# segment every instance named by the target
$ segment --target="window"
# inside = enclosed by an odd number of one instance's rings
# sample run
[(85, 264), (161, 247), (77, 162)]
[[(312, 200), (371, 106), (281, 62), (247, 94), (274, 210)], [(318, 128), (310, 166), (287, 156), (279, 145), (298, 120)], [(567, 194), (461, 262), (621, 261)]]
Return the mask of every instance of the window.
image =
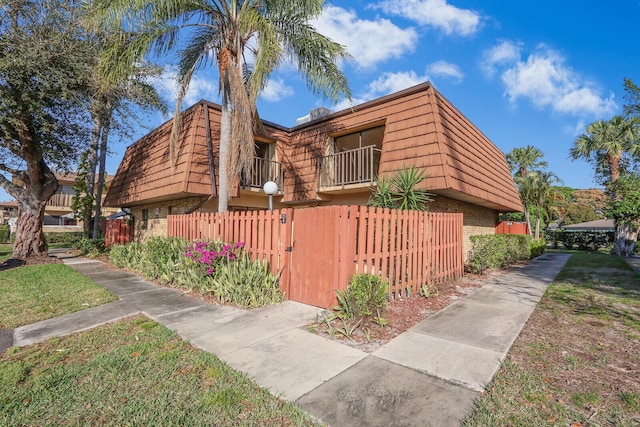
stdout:
[(375, 146), (378, 150), (382, 150), (382, 143), (385, 126), (378, 126), (373, 128), (367, 129), (349, 134), (339, 136), (334, 138), (335, 152), (341, 152), (369, 146)]
[(142, 212), (142, 217), (141, 228), (142, 230), (146, 230), (148, 225), (149, 214), (149, 210), (147, 209), (143, 209)]

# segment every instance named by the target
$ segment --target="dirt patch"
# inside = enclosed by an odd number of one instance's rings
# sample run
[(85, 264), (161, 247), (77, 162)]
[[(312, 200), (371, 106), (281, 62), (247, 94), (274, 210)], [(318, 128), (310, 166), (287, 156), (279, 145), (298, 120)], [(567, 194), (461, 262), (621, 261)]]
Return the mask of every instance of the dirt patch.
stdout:
[(364, 320), (355, 330), (351, 331), (350, 326), (339, 319), (334, 320), (330, 324), (321, 321), (306, 326), (310, 331), (354, 348), (370, 353), (375, 351), (391, 340), (423, 320), (445, 308), (457, 300), (474, 292), (489, 281), (504, 275), (505, 271), (495, 270), (487, 272), (483, 276), (468, 274), (456, 280), (437, 286), (437, 291), (427, 298), (416, 293), (406, 298), (392, 300), (381, 315), (384, 320), (383, 326), (372, 319)]

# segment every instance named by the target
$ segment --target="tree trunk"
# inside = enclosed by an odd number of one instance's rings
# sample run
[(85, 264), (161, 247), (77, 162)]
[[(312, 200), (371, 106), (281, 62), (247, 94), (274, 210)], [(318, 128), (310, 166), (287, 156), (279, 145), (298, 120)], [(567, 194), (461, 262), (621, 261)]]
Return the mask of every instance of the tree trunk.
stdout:
[(529, 206), (525, 204), (523, 207), (524, 208), (524, 212), (525, 220), (527, 224), (528, 230), (530, 236), (533, 236), (532, 231), (531, 223), (530, 218)]
[(92, 238), (96, 240), (99, 236), (99, 228), (100, 218), (102, 214), (101, 209), (101, 202), (104, 184), (106, 163), (107, 148), (108, 136), (110, 124), (109, 120), (105, 119), (105, 123), (103, 123), (103, 127), (101, 135), (99, 154), (98, 182), (95, 200), (95, 219), (93, 225), (93, 231)]
[(536, 219), (536, 223), (535, 234), (534, 238), (537, 239), (541, 238), (540, 237), (540, 228), (541, 218), (539, 214)]
[(227, 85), (223, 85), (222, 94), (222, 105), (220, 130), (219, 153), (219, 161), (218, 170), (219, 174), (218, 197), (218, 212), (226, 212), (228, 209), (229, 193), (229, 181), (228, 170), (229, 150), (231, 139), (232, 124), (231, 117), (231, 107), (229, 98), (228, 79), (226, 79)]
[[(93, 123), (93, 127), (91, 135), (91, 142), (87, 157), (86, 174), (86, 197), (93, 197), (95, 185), (95, 178), (98, 156), (98, 148), (102, 127), (97, 113), (94, 113)], [(91, 236), (91, 221), (93, 214), (92, 209), (88, 208), (83, 214), (83, 228), (84, 236), (88, 237)]]
[(46, 201), (39, 201), (31, 199), (27, 201), (23, 200), (19, 202), (18, 216), (16, 226), (16, 237), (13, 249), (13, 257), (22, 259), (37, 256), (47, 256), (48, 252), (48, 245), (43, 233), (43, 220)]
[(614, 254), (627, 257), (633, 255), (638, 234), (637, 228), (635, 224), (622, 222), (616, 222), (615, 227)]

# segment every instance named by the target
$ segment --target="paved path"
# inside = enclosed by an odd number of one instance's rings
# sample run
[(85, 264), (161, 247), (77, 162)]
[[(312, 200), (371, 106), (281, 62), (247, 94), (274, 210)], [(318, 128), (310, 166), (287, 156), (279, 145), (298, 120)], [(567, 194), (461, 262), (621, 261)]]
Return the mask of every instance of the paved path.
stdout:
[(330, 425), (339, 426), (459, 426), (473, 406), (473, 402), (493, 376), (542, 295), (569, 258), (563, 254), (548, 254), (492, 280), (472, 294), (461, 299), (392, 340), (371, 355), (306, 331), (304, 326), (316, 320), (321, 309), (290, 301), (277, 305), (251, 311), (213, 305), (182, 295), (179, 291), (157, 286), (133, 274), (109, 269), (101, 262), (82, 258), (65, 258), (64, 263), (118, 294), (120, 301), (18, 328), (13, 333), (14, 345), (22, 346), (42, 341), (54, 336), (66, 335), (137, 314), (143, 313), (173, 330), (197, 347), (215, 354), (235, 369), (245, 372), (259, 384), (270, 389), (273, 393), (296, 403), (313, 416)]

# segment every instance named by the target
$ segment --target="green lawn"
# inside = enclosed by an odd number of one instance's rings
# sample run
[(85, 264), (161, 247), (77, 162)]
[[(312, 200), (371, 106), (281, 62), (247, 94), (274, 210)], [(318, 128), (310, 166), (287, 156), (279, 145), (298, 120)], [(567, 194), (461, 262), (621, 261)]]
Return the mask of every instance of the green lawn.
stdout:
[(499, 371), (476, 404), (474, 411), (466, 421), (464, 426), (640, 426), (640, 383), (638, 374), (640, 367), (640, 276), (634, 272), (622, 258), (606, 254), (575, 252), (546, 293), (522, 331)]
[(11, 257), (13, 248), (13, 245), (9, 244), (0, 244), (0, 263), (4, 262), (6, 260)]
[(173, 332), (143, 316), (139, 316), (68, 337), (50, 340), (42, 344), (21, 348), (12, 348), (0, 357), (0, 425), (53, 425), (66, 426), (89, 425), (121, 426), (126, 425), (154, 426), (311, 426), (315, 423), (296, 406), (275, 397), (266, 390), (259, 387), (244, 374), (234, 371), (214, 356), (191, 346)]
[(117, 296), (111, 292), (97, 285), (93, 281), (62, 264), (48, 264), (44, 265), (23, 266), (0, 271), (0, 328), (9, 329), (33, 323), (117, 300)]

